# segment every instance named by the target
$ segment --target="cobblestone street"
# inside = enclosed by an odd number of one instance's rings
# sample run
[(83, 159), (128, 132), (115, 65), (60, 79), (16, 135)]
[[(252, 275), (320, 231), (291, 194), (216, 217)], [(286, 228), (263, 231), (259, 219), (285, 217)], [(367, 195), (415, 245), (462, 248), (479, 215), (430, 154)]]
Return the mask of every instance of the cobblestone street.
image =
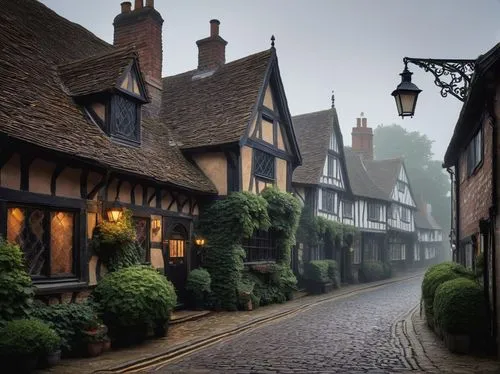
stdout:
[(154, 368), (149, 370), (163, 373), (184, 372), (221, 372), (256, 373), (276, 372), (280, 373), (301, 372), (322, 372), (326, 373), (339, 372), (346, 373), (367, 372), (380, 373), (409, 371), (413, 369), (404, 356), (404, 348), (395, 334), (396, 322), (418, 304), (420, 296), (420, 277), (342, 299), (322, 303), (294, 316), (268, 325), (225, 341), (165, 366)]

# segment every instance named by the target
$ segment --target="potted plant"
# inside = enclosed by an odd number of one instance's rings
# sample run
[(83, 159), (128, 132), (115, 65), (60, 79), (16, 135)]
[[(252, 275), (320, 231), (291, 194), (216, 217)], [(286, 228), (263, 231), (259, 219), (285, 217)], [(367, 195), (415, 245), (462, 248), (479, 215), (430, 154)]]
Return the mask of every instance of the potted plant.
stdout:
[(87, 352), (88, 356), (93, 357), (99, 356), (104, 350), (104, 346), (107, 339), (107, 326), (100, 324), (96, 327), (91, 329), (84, 332), (84, 341), (86, 344)]
[(0, 358), (2, 361), (2, 369), (8, 372), (23, 373), (29, 373), (36, 367), (40, 356), (47, 358), (47, 355), (52, 353), (58, 349), (60, 344), (60, 339), (56, 332), (43, 322), (35, 319), (24, 319), (7, 322), (0, 332)]

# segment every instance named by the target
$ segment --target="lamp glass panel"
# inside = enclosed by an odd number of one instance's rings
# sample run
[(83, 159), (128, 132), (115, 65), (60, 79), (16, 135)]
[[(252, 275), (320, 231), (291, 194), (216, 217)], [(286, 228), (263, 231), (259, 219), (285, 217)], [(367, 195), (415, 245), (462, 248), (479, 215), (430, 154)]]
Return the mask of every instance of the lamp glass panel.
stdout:
[(118, 222), (121, 217), (122, 213), (123, 212), (119, 209), (111, 209), (109, 210), (108, 211), (108, 219), (112, 222)]
[(414, 113), (415, 104), (417, 97), (417, 95), (413, 92), (403, 92), (399, 94), (401, 103), (402, 114), (411, 115), (415, 114)]

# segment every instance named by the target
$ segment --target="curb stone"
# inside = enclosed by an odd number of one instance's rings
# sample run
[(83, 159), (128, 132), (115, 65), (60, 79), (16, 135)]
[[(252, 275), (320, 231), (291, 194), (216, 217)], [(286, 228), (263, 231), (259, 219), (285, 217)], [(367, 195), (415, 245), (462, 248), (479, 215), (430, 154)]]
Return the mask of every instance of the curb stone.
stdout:
[[(107, 368), (94, 371), (94, 374), (115, 373), (136, 372), (142, 369), (160, 364), (177, 359), (214, 344), (226, 338), (242, 333), (251, 329), (257, 328), (266, 323), (271, 323), (276, 320), (283, 319), (299, 313), (316, 305), (355, 294), (372, 289), (389, 285), (395, 283), (404, 281), (422, 276), (424, 272), (418, 272), (410, 275), (372, 283), (354, 289), (348, 290), (330, 295), (311, 302), (296, 306), (292, 306), (284, 311), (277, 312), (267, 316), (257, 318), (217, 334), (181, 344), (177, 346), (173, 346), (160, 353), (141, 359), (136, 359)], [(411, 368), (410, 363), (407, 368)]]

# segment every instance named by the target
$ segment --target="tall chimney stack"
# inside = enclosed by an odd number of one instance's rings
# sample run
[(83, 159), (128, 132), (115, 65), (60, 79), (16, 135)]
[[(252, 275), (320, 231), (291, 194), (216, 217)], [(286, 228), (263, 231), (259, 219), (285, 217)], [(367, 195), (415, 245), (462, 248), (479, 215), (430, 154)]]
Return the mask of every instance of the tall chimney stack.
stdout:
[(352, 127), (352, 150), (357, 153), (360, 154), (363, 159), (368, 160), (373, 160), (373, 132), (372, 128), (368, 127), (367, 123), (367, 119), (362, 112), (360, 117), (356, 119), (356, 127)]
[(159, 12), (155, 9), (153, 0), (146, 0), (146, 7), (143, 0), (135, 0), (135, 5), (134, 10), (131, 10), (131, 2), (123, 2), (121, 5), (121, 13), (116, 16), (113, 23), (114, 27), (114, 45), (118, 47), (133, 45), (138, 53), (140, 68), (148, 86), (148, 91), (151, 99), (151, 103), (145, 107), (145, 117), (156, 115), (160, 108), (161, 102), (162, 80), (162, 30), (163, 20)]
[(225, 64), (225, 49), (227, 42), (219, 34), (219, 29), (220, 21), (213, 18), (210, 22), (210, 36), (206, 38), (197, 41), (198, 49), (198, 70), (203, 71), (209, 71), (217, 69)]

